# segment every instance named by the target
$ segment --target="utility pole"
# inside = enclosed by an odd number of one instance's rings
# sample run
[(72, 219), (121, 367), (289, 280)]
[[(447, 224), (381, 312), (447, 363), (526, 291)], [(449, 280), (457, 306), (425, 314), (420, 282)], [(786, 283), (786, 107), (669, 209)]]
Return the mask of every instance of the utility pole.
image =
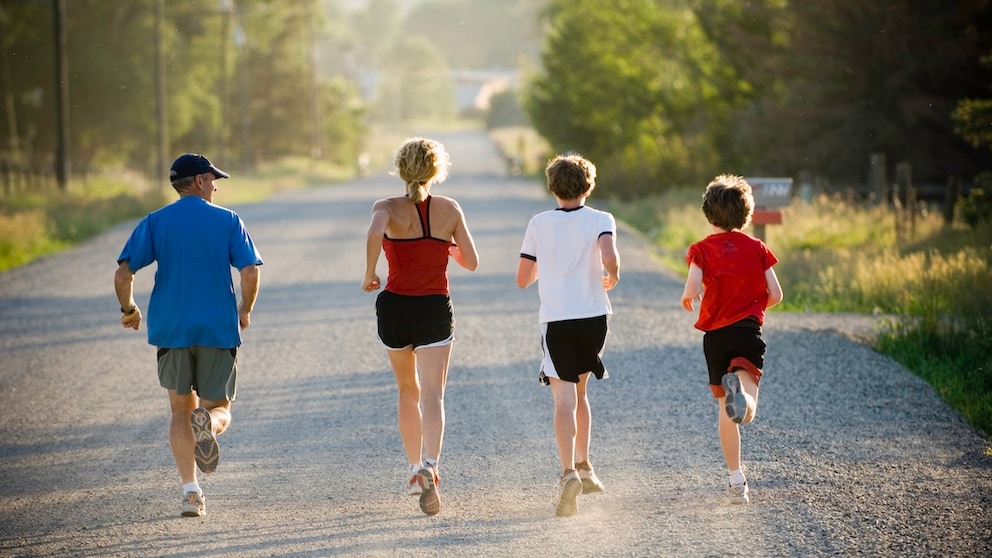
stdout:
[(239, 97), (241, 124), (242, 170), (247, 171), (252, 170), (251, 119), (249, 104), (248, 59), (247, 39), (244, 27), (244, 7), (238, 4), (235, 10), (236, 18), (233, 41), (238, 53)]
[(322, 159), (324, 150), (323, 141), (323, 119), (322, 100), (320, 86), (320, 56), (317, 38), (317, 3), (311, 1), (310, 28), (311, 95), (311, 163)]
[(155, 85), (156, 89), (157, 129), (157, 163), (154, 177), (161, 188), (167, 181), (166, 167), (168, 164), (168, 142), (166, 72), (164, 52), (164, 23), (165, 15), (164, 0), (156, 0), (155, 11), (155, 56), (156, 74)]
[(65, 11), (65, 0), (53, 0), (56, 45), (55, 68), (57, 98), (56, 107), (57, 146), (55, 166), (57, 182), (60, 190), (66, 191), (70, 174), (69, 135), (68, 66), (66, 22)]
[(221, 17), (220, 56), (221, 71), (220, 76), (220, 96), (219, 100), (221, 117), (221, 122), (217, 129), (217, 137), (216, 156), (220, 165), (227, 165), (226, 148), (228, 140), (227, 132), (228, 128), (229, 102), (229, 50), (228, 43), (231, 33), (231, 17), (234, 10), (234, 0), (219, 0), (219, 9)]

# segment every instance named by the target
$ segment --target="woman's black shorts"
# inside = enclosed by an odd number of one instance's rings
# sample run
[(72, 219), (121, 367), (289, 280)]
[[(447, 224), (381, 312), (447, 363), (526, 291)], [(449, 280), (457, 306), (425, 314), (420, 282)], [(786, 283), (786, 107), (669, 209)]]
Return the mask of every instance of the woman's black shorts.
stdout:
[(377, 329), (379, 340), (389, 349), (403, 349), (411, 346), (415, 349), (428, 346), (440, 346), (450, 343), (453, 339), (454, 324), (453, 309), (450, 297), (446, 295), (436, 295), (414, 296), (401, 295), (388, 291), (384, 291), (376, 298)]

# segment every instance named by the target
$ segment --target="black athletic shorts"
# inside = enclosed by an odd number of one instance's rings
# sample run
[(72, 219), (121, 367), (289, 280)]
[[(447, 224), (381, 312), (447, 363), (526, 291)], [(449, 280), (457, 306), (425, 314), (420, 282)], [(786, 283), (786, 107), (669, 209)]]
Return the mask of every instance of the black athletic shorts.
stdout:
[(543, 384), (549, 384), (548, 377), (555, 377), (561, 380), (577, 383), (581, 374), (591, 372), (599, 379), (608, 378), (608, 373), (601, 360), (608, 332), (608, 317), (605, 315), (597, 317), (550, 322), (542, 325), (542, 346), (544, 354), (539, 379)]
[(453, 309), (450, 297), (446, 295), (436, 295), (414, 296), (401, 295), (388, 291), (382, 291), (376, 299), (377, 329), (379, 340), (389, 349), (403, 349), (411, 346), (415, 349), (428, 346), (441, 346), (452, 342), (454, 327)]
[(762, 337), (760, 324), (752, 319), (745, 319), (733, 324), (705, 333), (703, 339), (703, 348), (709, 374), (709, 381), (711, 386), (720, 386), (723, 375), (728, 372), (732, 361), (736, 358), (744, 358), (760, 371), (763, 367), (763, 359), (766, 349), (766, 345)]

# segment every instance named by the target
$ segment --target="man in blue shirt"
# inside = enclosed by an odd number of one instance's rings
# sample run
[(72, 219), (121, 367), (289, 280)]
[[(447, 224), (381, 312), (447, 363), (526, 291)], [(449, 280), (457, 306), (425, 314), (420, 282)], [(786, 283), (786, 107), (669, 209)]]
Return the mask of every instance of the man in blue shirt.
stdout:
[[(155, 261), (157, 269), (148, 309), (148, 341), (157, 348), (159, 384), (168, 390), (172, 416), (169, 433), (170, 444), (183, 484), (181, 515), (193, 517), (205, 515), (205, 501), (197, 479), (197, 467), (206, 474), (215, 470), (220, 454), (216, 438), (231, 422), (231, 402), (235, 399), (237, 349), (241, 343), (240, 330), (248, 327), (260, 284), (259, 267), (263, 262), (241, 218), (235, 212), (212, 203), (216, 180), (230, 177), (200, 154), (185, 154), (176, 159), (170, 170), (170, 182), (180, 195), (180, 199), (147, 215), (138, 223), (117, 260), (119, 266), (114, 276), (115, 290), (121, 305), (123, 327), (139, 330), (143, 316), (133, 298), (133, 274)], [(230, 267), (240, 271), (241, 303), (237, 301)]]

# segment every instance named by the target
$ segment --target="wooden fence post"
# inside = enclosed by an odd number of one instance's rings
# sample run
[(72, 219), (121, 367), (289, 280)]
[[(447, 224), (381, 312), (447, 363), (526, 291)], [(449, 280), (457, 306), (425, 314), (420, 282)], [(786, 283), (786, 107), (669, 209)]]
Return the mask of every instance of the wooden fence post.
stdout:
[(960, 179), (955, 176), (949, 176), (945, 193), (945, 197), (943, 211), (943, 221), (945, 226), (950, 226), (953, 222), (955, 206), (958, 200), (960, 193)]
[(875, 197), (875, 202), (885, 204), (889, 203), (889, 187), (886, 170), (886, 157), (884, 153), (874, 153), (870, 155), (869, 178), (869, 194)]
[(912, 189), (911, 166), (909, 162), (900, 162), (896, 164), (895, 190), (893, 200), (896, 208), (897, 238), (901, 239), (904, 235), (904, 230), (906, 227), (906, 217), (911, 215), (915, 209), (910, 199), (910, 190)]

